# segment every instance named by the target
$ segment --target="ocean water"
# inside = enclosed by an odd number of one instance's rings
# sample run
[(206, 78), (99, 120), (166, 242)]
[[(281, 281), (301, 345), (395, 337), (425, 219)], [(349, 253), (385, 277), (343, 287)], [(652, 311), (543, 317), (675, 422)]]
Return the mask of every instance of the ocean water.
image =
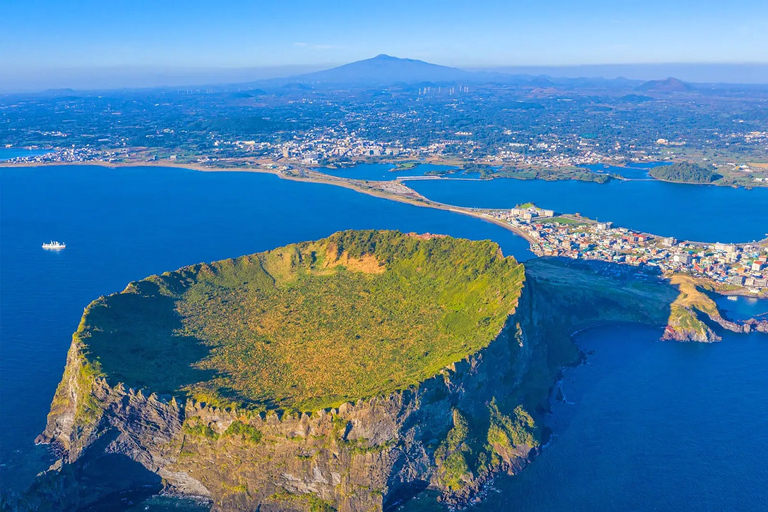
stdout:
[[(725, 335), (722, 343), (713, 344), (658, 342), (660, 332), (643, 327), (602, 327), (582, 332), (575, 341), (587, 355), (586, 364), (567, 370), (561, 384), (566, 401), (555, 403), (550, 420), (555, 435), (540, 455), (517, 477), (498, 477), (486, 500), (470, 509), (477, 512), (513, 510), (517, 512), (581, 511), (768, 511), (768, 456), (768, 372), (768, 335)], [(434, 511), (441, 510), (428, 495), (401, 506), (399, 512)]]
[(50, 152), (46, 150), (32, 150), (21, 148), (10, 148), (0, 147), (0, 161), (10, 160), (10, 159), (19, 157), (36, 156), (42, 155)]
[(511, 208), (520, 203), (533, 202), (538, 206), (564, 213), (579, 213), (590, 218), (613, 222), (617, 225), (660, 235), (705, 242), (745, 242), (764, 239), (768, 233), (768, 188), (757, 188), (750, 190), (725, 187), (668, 183), (655, 180), (612, 181), (606, 184), (571, 181), (525, 181), (510, 179), (497, 179), (484, 181), (418, 180), (408, 182), (408, 186), (430, 199), (445, 203), (470, 207)]
[(768, 299), (759, 299), (755, 297), (750, 297), (736, 296), (734, 301), (726, 297), (720, 296), (714, 299), (725, 318), (732, 320), (746, 320), (752, 318), (756, 318), (760, 319), (768, 317)]
[(669, 164), (664, 162), (646, 162), (644, 163), (630, 163), (624, 166), (613, 166), (605, 164), (590, 164), (579, 166), (601, 174), (615, 174), (628, 179), (653, 179), (649, 174), (649, 170), (654, 167)]
[[(179, 169), (147, 168), (112, 169), (90, 166), (0, 168), (0, 416), (4, 422), (0, 434), (0, 478), (5, 489), (22, 484), (49, 462), (46, 449), (32, 446), (33, 439), (43, 430), (50, 402), (63, 371), (66, 352), (85, 305), (99, 296), (123, 290), (128, 282), (190, 264), (221, 259), (266, 250), (289, 243), (320, 238), (342, 229), (384, 228), (446, 234), (475, 239), (492, 239), (500, 244), (504, 253), (524, 260), (532, 256), (525, 241), (497, 225), (466, 216), (391, 202), (334, 186), (283, 181), (272, 175), (249, 173), (208, 173)], [(62, 252), (44, 251), (40, 244), (54, 239), (68, 244)]]
[(404, 177), (423, 176), (427, 171), (444, 170), (449, 170), (455, 168), (451, 166), (423, 163), (412, 169), (406, 170), (396, 170), (396, 165), (384, 163), (375, 163), (373, 164), (359, 164), (352, 167), (339, 169), (323, 168), (317, 168), (318, 171), (329, 175), (352, 179), (359, 179), (375, 181), (389, 181)]
[[(520, 260), (531, 256), (524, 241), (498, 226), (465, 216), (386, 201), (332, 186), (283, 181), (271, 175), (240, 173), (204, 173), (175, 169), (143, 168), (111, 169), (86, 166), (0, 169), (0, 418), (0, 478), (3, 490), (21, 487), (51, 460), (43, 447), (32, 447), (32, 440), (44, 427), (48, 406), (62, 372), (69, 343), (84, 308), (96, 296), (122, 290), (129, 281), (185, 265), (251, 253), (302, 240), (314, 239), (347, 228), (391, 228), (494, 240)], [(579, 334), (576, 341), (587, 354), (587, 364), (568, 370), (561, 384), (567, 401), (554, 403), (551, 421), (555, 436), (540, 456), (518, 477), (499, 477), (486, 501), (472, 510), (568, 511), (615, 510), (767, 510), (768, 440), (768, 335), (726, 335), (720, 344), (658, 343), (659, 332), (635, 325), (588, 330)], [(179, 508), (163, 499), (153, 499), (130, 510), (175, 510)], [(437, 510), (427, 494), (406, 504), (401, 510)], [(41, 250), (41, 243), (52, 238), (68, 243), (67, 249), (59, 253)], [(741, 220), (753, 228), (767, 224), (754, 215)], [(638, 208), (630, 220), (640, 221), (648, 212)], [(732, 189), (713, 189), (715, 193), (728, 195)]]

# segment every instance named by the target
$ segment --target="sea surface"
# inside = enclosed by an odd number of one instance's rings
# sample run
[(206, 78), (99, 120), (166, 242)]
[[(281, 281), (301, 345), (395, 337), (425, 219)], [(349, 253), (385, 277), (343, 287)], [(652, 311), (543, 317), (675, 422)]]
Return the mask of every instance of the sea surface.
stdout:
[[(33, 447), (32, 440), (44, 427), (50, 401), (61, 376), (70, 339), (85, 306), (100, 295), (122, 290), (129, 281), (185, 265), (265, 250), (288, 243), (318, 238), (348, 228), (388, 228), (496, 240), (505, 252), (524, 260), (531, 256), (524, 241), (500, 227), (470, 217), (387, 201), (329, 185), (288, 182), (271, 175), (247, 173), (205, 173), (180, 169), (72, 167), (0, 169), (0, 418), (0, 478), (4, 490), (21, 487), (51, 460), (44, 447)], [(498, 477), (486, 500), (471, 510), (569, 511), (614, 510), (768, 510), (768, 456), (768, 335), (727, 335), (720, 344), (658, 342), (660, 332), (637, 325), (584, 330), (575, 340), (588, 356), (585, 365), (567, 370), (561, 385), (566, 401), (555, 403), (550, 420), (555, 434), (543, 453), (518, 477)], [(641, 224), (649, 214), (640, 201), (626, 203), (628, 225)], [(131, 510), (179, 510), (163, 498), (136, 505)], [(754, 215), (739, 218), (744, 231), (767, 228), (764, 216)], [(436, 510), (426, 495), (403, 506), (402, 511)], [(711, 198), (727, 201), (734, 189), (686, 187), (711, 191)], [(39, 246), (51, 239), (67, 243), (66, 251), (46, 252)], [(744, 209), (760, 209), (760, 194), (743, 196)], [(744, 315), (763, 306), (730, 301)], [(495, 180), (487, 183), (532, 184), (513, 180)], [(190, 503), (179, 503), (182, 510), (193, 510)]]
[(641, 163), (629, 163), (624, 166), (615, 166), (604, 164), (589, 164), (579, 166), (600, 174), (613, 174), (621, 176), (628, 179), (651, 179), (649, 171), (654, 167), (669, 165), (669, 162), (645, 162)]
[(745, 320), (753, 318), (764, 318), (768, 317), (768, 299), (759, 299), (755, 297), (731, 296), (731, 298), (720, 296), (714, 299), (725, 318), (732, 320)]
[(670, 183), (654, 180), (612, 181), (606, 184), (575, 181), (556, 181), (501, 179), (477, 181), (461, 181), (437, 179), (410, 180), (407, 185), (431, 200), (468, 207), (511, 208), (518, 204), (532, 202), (538, 206), (562, 213), (579, 213), (590, 218), (613, 222), (617, 225), (659, 235), (704, 242), (748, 242), (765, 238), (768, 233), (768, 188), (751, 189)]
[[(581, 332), (575, 341), (587, 355), (586, 364), (567, 370), (561, 384), (565, 402), (555, 402), (550, 420), (555, 434), (543, 452), (518, 476), (497, 478), (485, 501), (469, 509), (477, 512), (513, 510), (517, 512), (580, 511), (768, 511), (768, 455), (768, 371), (768, 336), (761, 334), (742, 335), (726, 334), (720, 344), (658, 342), (660, 331), (639, 327), (607, 327)], [(438, 511), (428, 495), (400, 507), (399, 512)]]
[(0, 147), (0, 161), (4, 161), (19, 157), (39, 156), (51, 152), (46, 150), (33, 150), (22, 148), (10, 148)]
[[(43, 429), (50, 402), (63, 371), (67, 350), (85, 306), (101, 295), (121, 291), (131, 281), (190, 264), (240, 256), (299, 241), (317, 239), (345, 229), (384, 228), (423, 233), (439, 233), (474, 239), (494, 239), (505, 253), (523, 260), (533, 257), (525, 240), (494, 224), (463, 215), (397, 203), (329, 185), (289, 182), (267, 174), (229, 172), (219, 173), (150, 167), (113, 169), (91, 166), (0, 168), (0, 419), (0, 478), (5, 489), (20, 485), (50, 462), (45, 449), (31, 444)], [(42, 250), (42, 243), (52, 240), (66, 243), (67, 249), (57, 252)]]

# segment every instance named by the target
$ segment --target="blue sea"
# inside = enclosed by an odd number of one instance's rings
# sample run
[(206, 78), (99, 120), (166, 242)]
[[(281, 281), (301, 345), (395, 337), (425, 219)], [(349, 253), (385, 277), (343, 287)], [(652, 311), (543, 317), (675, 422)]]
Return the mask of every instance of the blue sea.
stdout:
[[(65, 363), (66, 352), (85, 305), (99, 296), (123, 290), (128, 282), (190, 264), (239, 256), (299, 241), (317, 239), (345, 229), (383, 228), (446, 234), (473, 239), (491, 239), (499, 243), (504, 253), (524, 260), (533, 256), (524, 240), (497, 225), (463, 215), (397, 203), (329, 185), (293, 183), (267, 174), (225, 172), (217, 173), (152, 167), (113, 169), (91, 166), (0, 168), (0, 326), (0, 416), (4, 422), (0, 434), (0, 474), (4, 487), (35, 474), (48, 460), (44, 449), (34, 449), (31, 443), (44, 427), (48, 408)], [(45, 251), (40, 246), (51, 239), (66, 243), (67, 248), (60, 252)]]
[(641, 163), (629, 163), (624, 166), (615, 166), (604, 164), (590, 164), (579, 166), (600, 174), (615, 174), (627, 179), (651, 179), (649, 172), (653, 167), (665, 165), (669, 165), (669, 162), (645, 162)]
[(721, 312), (727, 320), (746, 320), (752, 318), (768, 318), (768, 299), (759, 299), (755, 297), (734, 296), (728, 297), (719, 296), (715, 300)]
[[(471, 217), (386, 201), (328, 185), (288, 182), (271, 175), (247, 173), (205, 173), (180, 169), (71, 167), (0, 168), (0, 418), (0, 477), (3, 489), (20, 488), (51, 461), (45, 449), (31, 443), (44, 426), (49, 404), (64, 367), (66, 351), (83, 309), (94, 297), (122, 290), (129, 281), (189, 264), (237, 256), (353, 228), (390, 228), (498, 241), (504, 252), (524, 260), (531, 257), (527, 243), (502, 228)], [(518, 477), (499, 477), (487, 500), (476, 510), (768, 510), (765, 482), (768, 471), (768, 336), (757, 334), (746, 336), (726, 335), (719, 345), (658, 343), (659, 332), (642, 327), (622, 326), (585, 331), (578, 336), (577, 342), (588, 355), (586, 364), (567, 371), (562, 386), (567, 401), (555, 403), (550, 419), (555, 434), (548, 448)], [(765, 207), (763, 192), (679, 185), (681, 202), (689, 190), (707, 190), (710, 198), (728, 203), (734, 192), (740, 192), (741, 211)], [(622, 189), (629, 226), (641, 229), (650, 208), (675, 208), (675, 202), (643, 204), (641, 189)], [(564, 188), (529, 188), (562, 200), (563, 190), (582, 191), (596, 205), (614, 204), (601, 199), (604, 188), (567, 187), (568, 181)], [(762, 215), (741, 216), (734, 238), (768, 227)], [(471, 182), (454, 182), (469, 189), (450, 192), (466, 199), (485, 200)], [(58, 253), (41, 250), (41, 243), (52, 239), (67, 243), (67, 249)], [(409, 502), (403, 510), (434, 510), (426, 498)], [(526, 196), (521, 190), (517, 201), (496, 193), (495, 198), (514, 204), (532, 199), (544, 206), (556, 207)], [(168, 504), (156, 499), (136, 509), (165, 510)], [(728, 220), (704, 223), (719, 237)], [(498, 179), (487, 183), (540, 183)], [(443, 181), (422, 181), (418, 185), (442, 185)], [(672, 225), (685, 230), (683, 221)]]
[(764, 239), (768, 233), (768, 188), (752, 189), (670, 183), (654, 180), (612, 181), (606, 184), (575, 181), (556, 181), (500, 179), (481, 181), (426, 180), (408, 181), (408, 186), (428, 198), (439, 202), (470, 207), (511, 208), (520, 203), (533, 202), (538, 206), (562, 213), (579, 213), (590, 218), (613, 222), (617, 225), (655, 234), (702, 242), (745, 242)]
[(19, 157), (24, 157), (37, 156), (45, 154), (51, 152), (47, 150), (36, 150), (21, 148), (10, 148), (0, 147), (0, 162), (8, 160)]
[[(645, 327), (603, 327), (578, 334), (575, 341), (587, 355), (586, 364), (567, 370), (561, 384), (565, 401), (555, 403), (549, 420), (555, 434), (541, 454), (518, 476), (497, 478), (486, 500), (470, 509), (479, 512), (501, 511), (532, 512), (561, 511), (768, 511), (766, 480), (768, 476), (768, 371), (768, 334), (726, 335), (720, 344), (658, 342), (660, 332)], [(438, 511), (431, 496), (426, 495), (399, 508), (399, 512)]]

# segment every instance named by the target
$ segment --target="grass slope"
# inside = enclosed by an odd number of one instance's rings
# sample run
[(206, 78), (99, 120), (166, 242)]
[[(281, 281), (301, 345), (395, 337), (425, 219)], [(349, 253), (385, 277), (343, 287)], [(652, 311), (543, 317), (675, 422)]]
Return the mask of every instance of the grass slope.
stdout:
[(418, 383), (438, 373), (440, 369), (484, 347), (493, 340), (516, 305), (524, 278), (523, 268), (510, 257), (503, 257), (497, 245), (489, 241), (475, 242), (444, 237), (418, 237), (390, 231), (349, 231), (315, 242), (295, 244), (264, 253), (189, 267), (130, 284), (122, 293), (102, 298), (89, 305), (77, 334), (92, 365), (113, 384), (119, 382), (162, 394), (185, 395), (216, 404), (266, 409), (317, 410), (351, 400), (392, 392)]

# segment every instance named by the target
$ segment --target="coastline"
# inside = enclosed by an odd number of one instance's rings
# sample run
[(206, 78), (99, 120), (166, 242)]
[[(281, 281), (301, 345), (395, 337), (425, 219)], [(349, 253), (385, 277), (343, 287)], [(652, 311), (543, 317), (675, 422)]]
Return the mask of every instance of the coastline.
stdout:
[[(396, 179), (389, 181), (361, 180), (333, 176), (311, 169), (283, 169), (254, 166), (246, 168), (216, 167), (199, 164), (187, 164), (162, 161), (158, 162), (120, 163), (96, 161), (87, 162), (11, 163), (0, 162), (0, 168), (46, 167), (84, 165), (114, 169), (136, 167), (147, 167), (181, 169), (203, 172), (239, 172), (271, 174), (285, 180), (308, 183), (315, 183), (341, 187), (374, 197), (425, 208), (429, 208), (446, 211), (476, 218), (499, 226), (529, 242), (531, 252), (536, 254), (535, 247), (539, 242), (523, 230), (487, 214), (486, 209), (474, 208), (452, 205), (432, 200), (420, 194), (405, 184), (405, 180)], [(739, 295), (747, 297), (768, 298), (765, 294), (755, 294), (747, 289), (728, 290), (720, 283), (708, 280), (713, 292), (724, 297), (730, 295)], [(768, 238), (752, 242), (738, 242), (733, 245), (741, 246), (754, 244), (760, 246), (768, 246)], [(712, 243), (686, 240), (690, 245), (705, 247)], [(434, 180), (451, 180), (451, 178), (436, 176), (427, 179)], [(643, 235), (656, 236), (655, 234), (642, 232)]]
[[(0, 161), (0, 168), (57, 166), (64, 165), (91, 165), (111, 168), (130, 167), (164, 167), (189, 169), (204, 172), (248, 172), (280, 174), (279, 170), (257, 166), (237, 167), (208, 166), (198, 163), (179, 163), (167, 160), (147, 162), (110, 162), (94, 160), (77, 162), (33, 162), (13, 163), (6, 161)], [(612, 176), (613, 179), (619, 182), (644, 181), (654, 181), (673, 184), (723, 187), (750, 190), (756, 188), (768, 188), (768, 180), (761, 182), (752, 182), (745, 184), (711, 182), (707, 183), (668, 180), (654, 177), (649, 174), (649, 178), (630, 178), (622, 176)], [(512, 176), (480, 178), (453, 178), (437, 175), (428, 175), (424, 176), (395, 176), (392, 181), (403, 181), (445, 179), (467, 181), (487, 181), (495, 179), (515, 179), (523, 181), (528, 181), (521, 178)], [(464, 162), (448, 159), (428, 158), (420, 163), (449, 166), (460, 168)], [(603, 185), (608, 184), (611, 180), (603, 182), (576, 179), (568, 176), (552, 179), (540, 178), (533, 178), (533, 180), (550, 181), (575, 181)], [(608, 163), (600, 162), (600, 164), (621, 168), (633, 168), (626, 163)], [(320, 166), (314, 165), (301, 169), (305, 171), (317, 173), (333, 177), (317, 170)], [(356, 165), (372, 163), (366, 160), (360, 160), (338, 168), (350, 168)], [(271, 162), (263, 165), (288, 166), (297, 164), (289, 162), (285, 163)], [(398, 165), (398, 161), (384, 161), (379, 163)], [(334, 177), (343, 180), (360, 181), (349, 178)], [(407, 170), (395, 171), (398, 172), (407, 172)], [(663, 165), (669, 165), (674, 162), (670, 162)], [(639, 164), (643, 162), (629, 162)]]
[(63, 162), (14, 164), (0, 163), (0, 169), (7, 168), (52, 167), (62, 166), (85, 165), (114, 169), (136, 167), (149, 167), (183, 169), (201, 172), (241, 172), (271, 174), (285, 180), (308, 183), (316, 183), (337, 186), (348, 189), (371, 196), (421, 207), (437, 209), (474, 217), (494, 224), (504, 228), (521, 237), (531, 244), (536, 243), (528, 234), (504, 222), (491, 218), (480, 212), (467, 208), (440, 203), (429, 199), (421, 195), (404, 185), (399, 184), (408, 190), (408, 196), (388, 191), (384, 187), (393, 183), (398, 183), (398, 180), (377, 182), (336, 177), (312, 170), (302, 170), (297, 174), (280, 170), (261, 167), (238, 168), (216, 167), (210, 167), (199, 164), (185, 164), (158, 162), (134, 163), (119, 163), (95, 161), (85, 162)]
[[(375, 182), (367, 189), (368, 182), (357, 183), (357, 180), (335, 179), (324, 179), (319, 176), (311, 176), (305, 177), (289, 175), (273, 169), (250, 169), (246, 170), (223, 168), (209, 168), (201, 165), (198, 169), (183, 165), (168, 165), (154, 164), (146, 167), (159, 167), (161, 173), (163, 167), (196, 170), (200, 172), (230, 172), (234, 171), (247, 172), (253, 172), (278, 175), (278, 177), (296, 181), (316, 182), (345, 187), (365, 194), (408, 203), (416, 206), (431, 207), (474, 216), (494, 223), (513, 231), (504, 222), (485, 217), (482, 212), (464, 212), (445, 204), (434, 203), (443, 207), (426, 204), (420, 204), (415, 198), (411, 204), (410, 198), (395, 199), (379, 189), (375, 187)], [(120, 168), (142, 167), (140, 165), (124, 164), (122, 165), (104, 165), (101, 167)], [(582, 330), (576, 330), (571, 336), (575, 335)], [(85, 175), (90, 174), (90, 170), (85, 170)], [(67, 165), (78, 165), (74, 162)], [(61, 173), (66, 171), (62, 168)], [(20, 171), (19, 175), (24, 174)]]

